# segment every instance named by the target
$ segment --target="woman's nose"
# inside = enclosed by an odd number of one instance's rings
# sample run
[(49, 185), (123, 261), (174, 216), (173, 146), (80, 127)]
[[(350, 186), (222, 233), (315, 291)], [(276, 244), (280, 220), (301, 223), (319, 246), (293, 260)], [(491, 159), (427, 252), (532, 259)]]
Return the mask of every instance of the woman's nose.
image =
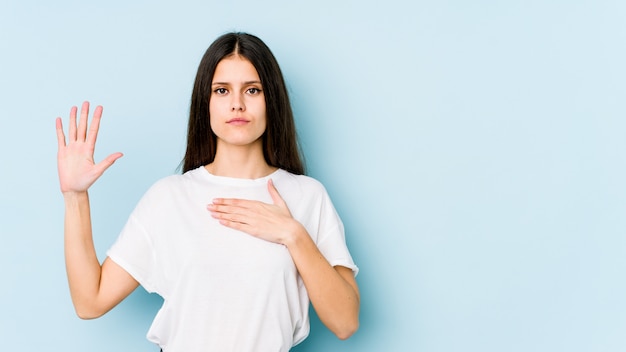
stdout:
[(232, 111), (238, 111), (236, 110), (243, 111), (245, 110), (245, 105), (243, 101), (243, 97), (239, 94), (233, 94), (233, 98), (231, 103), (231, 107)]

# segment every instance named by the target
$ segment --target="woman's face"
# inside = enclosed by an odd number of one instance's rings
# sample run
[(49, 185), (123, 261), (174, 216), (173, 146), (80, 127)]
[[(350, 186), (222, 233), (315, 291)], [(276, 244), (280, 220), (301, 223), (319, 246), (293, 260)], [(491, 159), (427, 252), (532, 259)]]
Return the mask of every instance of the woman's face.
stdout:
[(258, 73), (252, 64), (245, 58), (236, 55), (224, 59), (217, 64), (212, 83), (212, 89), (209, 106), (211, 128), (217, 137), (217, 148), (229, 146), (249, 146), (262, 147), (262, 141), (261, 137), (266, 130), (266, 107), (264, 94)]

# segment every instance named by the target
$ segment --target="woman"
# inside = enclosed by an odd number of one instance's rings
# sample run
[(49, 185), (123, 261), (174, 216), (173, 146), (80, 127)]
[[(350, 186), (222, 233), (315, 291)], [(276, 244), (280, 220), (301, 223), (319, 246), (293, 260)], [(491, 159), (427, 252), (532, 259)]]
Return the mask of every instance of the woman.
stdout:
[(313, 179), (304, 175), (297, 144), (293, 118), (284, 81), (277, 62), (268, 47), (257, 37), (243, 33), (229, 33), (218, 38), (208, 49), (199, 66), (191, 101), (187, 148), (183, 163), (183, 174), (168, 177), (154, 184), (140, 201), (102, 264), (97, 259), (92, 239), (88, 189), (122, 154), (117, 152), (96, 165), (92, 159), (103, 107), (97, 107), (88, 129), (89, 103), (83, 103), (78, 121), (76, 106), (71, 109), (67, 144), (60, 117), (57, 121), (59, 179), (65, 202), (65, 257), (70, 291), (77, 314), (84, 319), (96, 318), (106, 313), (132, 292), (139, 285), (164, 297), (164, 302), (148, 333), (148, 338), (167, 352), (220, 351), (287, 351), (306, 337), (309, 331), (308, 306), (309, 300), (323, 323), (342, 340), (351, 336), (358, 329), (359, 292), (354, 278), (358, 270), (346, 248), (342, 224), (323, 186)]

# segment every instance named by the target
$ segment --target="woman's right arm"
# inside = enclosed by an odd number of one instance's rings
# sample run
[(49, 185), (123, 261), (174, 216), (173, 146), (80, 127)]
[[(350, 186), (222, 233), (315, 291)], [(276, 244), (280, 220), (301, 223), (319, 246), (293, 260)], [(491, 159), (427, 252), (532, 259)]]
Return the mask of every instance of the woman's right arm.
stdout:
[(91, 123), (88, 127), (89, 102), (84, 102), (81, 108), (80, 117), (77, 123), (77, 107), (71, 108), (67, 143), (60, 117), (56, 119), (56, 125), (58, 144), (58, 167), (60, 186), (65, 202), (65, 260), (71, 296), (77, 315), (84, 319), (96, 318), (106, 313), (126, 297), (138, 286), (138, 282), (116, 263), (107, 258), (100, 266), (93, 243), (88, 188), (123, 154), (115, 153), (110, 155), (98, 164), (94, 163), (93, 157), (102, 111), (101, 105), (95, 109)]

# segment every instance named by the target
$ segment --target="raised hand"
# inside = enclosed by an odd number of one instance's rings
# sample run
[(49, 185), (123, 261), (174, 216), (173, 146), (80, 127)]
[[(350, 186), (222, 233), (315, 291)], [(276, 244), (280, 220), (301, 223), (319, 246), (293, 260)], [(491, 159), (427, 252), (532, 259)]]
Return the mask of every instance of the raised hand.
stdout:
[(273, 200), (273, 204), (250, 200), (226, 198), (216, 198), (207, 207), (213, 217), (219, 220), (222, 225), (245, 232), (256, 237), (275, 243), (286, 244), (295, 232), (303, 229), (302, 225), (293, 218), (286, 204), (270, 179), (268, 182), (268, 190)]
[(80, 116), (77, 124), (77, 106), (72, 107), (70, 113), (69, 128), (67, 141), (63, 130), (62, 121), (60, 117), (56, 119), (56, 127), (58, 143), (58, 153), (57, 157), (60, 188), (63, 193), (84, 192), (118, 159), (122, 157), (122, 153), (113, 153), (100, 162), (96, 164), (93, 159), (96, 141), (103, 109), (101, 106), (97, 106), (93, 114), (92, 120), (88, 129), (89, 102), (84, 102), (81, 107)]

